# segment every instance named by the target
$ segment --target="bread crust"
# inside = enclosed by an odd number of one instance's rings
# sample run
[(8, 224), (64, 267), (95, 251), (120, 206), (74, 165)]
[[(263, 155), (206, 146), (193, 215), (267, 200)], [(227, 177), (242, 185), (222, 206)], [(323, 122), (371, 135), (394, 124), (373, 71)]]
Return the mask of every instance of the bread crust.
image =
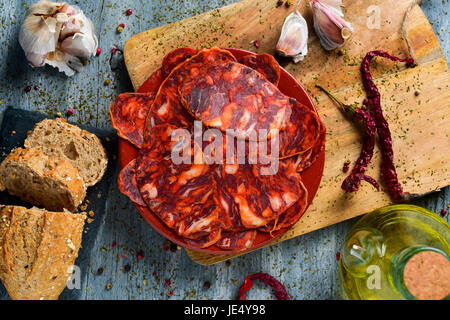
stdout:
[(67, 211), (61, 212), (52, 212), (36, 208), (27, 209), (19, 206), (8, 206), (0, 205), (0, 278), (12, 299), (17, 300), (56, 300), (65, 287), (69, 278), (81, 244), (83, 228), (86, 214), (73, 214)]
[[(86, 187), (78, 171), (68, 161), (51, 157), (47, 157), (41, 150), (32, 148), (15, 148), (3, 161), (0, 166), (0, 190), (8, 189), (8, 192), (34, 205), (42, 206), (49, 210), (60, 211), (64, 209), (74, 212), (86, 196)], [(50, 194), (45, 194), (44, 190), (38, 190), (43, 184), (60, 187), (61, 197), (56, 197), (59, 201), (49, 198)], [(14, 179), (20, 179), (19, 175), (26, 175), (28, 182), (33, 179), (33, 184), (24, 188), (17, 188)], [(33, 187), (40, 196), (38, 197), (32, 194)], [(68, 203), (62, 203), (62, 198), (68, 198)]]
[[(52, 156), (63, 159), (69, 162), (76, 168), (77, 168), (87, 187), (92, 186), (100, 181), (106, 171), (108, 160), (106, 151), (100, 139), (94, 134), (80, 128), (78, 126), (67, 123), (66, 119), (57, 118), (55, 119), (45, 119), (36, 124), (24, 143), (25, 148), (36, 148), (40, 149), (48, 156)], [(90, 155), (85, 152), (81, 152), (85, 146), (91, 154)], [(96, 171), (93, 174), (92, 170)]]

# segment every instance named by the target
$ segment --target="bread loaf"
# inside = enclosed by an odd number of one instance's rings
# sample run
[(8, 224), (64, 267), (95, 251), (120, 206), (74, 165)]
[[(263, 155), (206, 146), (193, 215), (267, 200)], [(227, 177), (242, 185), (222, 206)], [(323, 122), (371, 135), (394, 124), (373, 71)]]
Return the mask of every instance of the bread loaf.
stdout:
[(26, 148), (37, 148), (41, 150), (48, 156), (64, 159), (72, 164), (80, 173), (83, 180), (88, 187), (93, 185), (99, 181), (105, 173), (107, 166), (107, 157), (106, 152), (100, 140), (97, 136), (78, 127), (67, 123), (64, 119), (59, 118), (55, 119), (46, 119), (36, 124), (34, 128), (26, 140), (24, 144)]
[(19, 300), (56, 300), (65, 287), (70, 275), (81, 244), (83, 228), (86, 214), (73, 214), (67, 211), (61, 212), (51, 212), (36, 208), (27, 209), (19, 206), (6, 206), (0, 205), (0, 278), (12, 299)]
[(74, 212), (83, 200), (86, 194), (86, 187), (77, 169), (72, 166), (70, 162), (52, 157), (47, 157), (41, 150), (32, 148), (25, 149), (21, 148), (17, 148), (10, 153), (0, 165), (0, 190), (8, 189), (8, 192), (19, 197), (23, 200), (37, 206), (41, 206), (49, 210), (56, 211), (61, 211), (64, 209)]

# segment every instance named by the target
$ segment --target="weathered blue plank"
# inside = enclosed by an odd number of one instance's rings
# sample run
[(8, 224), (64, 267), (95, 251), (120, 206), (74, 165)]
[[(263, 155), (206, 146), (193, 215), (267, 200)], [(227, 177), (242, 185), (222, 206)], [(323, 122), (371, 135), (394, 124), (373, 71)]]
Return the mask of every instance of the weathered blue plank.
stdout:
[[(344, 236), (354, 221), (347, 221), (231, 260), (229, 264), (224, 262), (208, 267), (198, 265), (192, 262), (183, 250), (165, 251), (163, 247), (165, 240), (143, 221), (126, 197), (121, 195), (114, 183), (111, 188), (106, 212), (92, 250), (89, 272), (82, 275), (82, 287), (79, 293), (80, 299), (169, 299), (168, 290), (173, 290), (172, 299), (229, 299), (237, 296), (239, 286), (247, 274), (261, 271), (270, 273), (286, 284), (292, 299), (339, 299), (341, 290), (335, 255), (342, 245)], [(112, 1), (75, 1), (93, 21), (103, 53), (99, 57), (93, 58), (82, 73), (69, 79), (52, 68), (32, 69), (26, 64), (24, 55), (17, 41), (19, 26), (24, 17), (26, 5), (30, 5), (33, 1), (18, 1), (0, 0), (0, 49), (2, 53), (0, 67), (0, 113), (8, 105), (49, 113), (64, 112), (68, 108), (76, 108), (73, 118), (81, 122), (102, 127), (110, 127), (107, 111), (109, 103), (118, 93), (132, 90), (121, 58), (114, 59), (113, 68), (119, 71), (113, 71), (108, 61), (110, 49), (115, 45), (121, 49), (125, 40), (134, 34), (231, 3), (236, 1), (186, 1), (157, 0), (151, 1)], [(447, 57), (450, 58), (449, 20), (447, 16), (448, 0), (440, 1), (424, 0), (422, 7), (432, 23)], [(450, 203), (449, 187), (440, 192), (417, 203), (437, 212)], [(256, 283), (255, 288), (248, 294), (248, 298), (261, 299), (272, 298), (270, 290)], [(25, 93), (24, 87), (38, 85), (40, 89)], [(125, 30), (119, 34), (115, 30), (119, 23), (125, 23)], [(127, 8), (133, 8), (134, 14), (128, 17), (124, 13)], [(144, 254), (143, 260), (136, 259), (136, 252), (141, 250)], [(205, 280), (211, 283), (210, 289), (203, 289)], [(113, 284), (111, 290), (104, 289), (107, 283)], [(99, 268), (105, 269), (101, 275), (96, 274)], [(166, 285), (165, 279), (170, 279), (170, 287)], [(106, 79), (110, 80), (109, 85), (103, 85)], [(0, 289), (0, 298), (5, 296)], [(125, 272), (127, 264), (131, 269)], [(118, 246), (112, 247), (114, 241)]]

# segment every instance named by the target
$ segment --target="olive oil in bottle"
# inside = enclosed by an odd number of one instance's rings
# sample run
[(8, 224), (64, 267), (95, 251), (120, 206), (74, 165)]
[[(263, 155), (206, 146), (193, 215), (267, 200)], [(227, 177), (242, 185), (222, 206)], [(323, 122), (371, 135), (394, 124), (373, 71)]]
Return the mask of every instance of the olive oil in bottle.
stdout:
[(357, 222), (346, 237), (340, 260), (340, 270), (342, 283), (346, 294), (350, 299), (450, 299), (450, 226), (444, 219), (432, 212), (417, 206), (409, 205), (393, 205), (378, 209), (366, 215)]

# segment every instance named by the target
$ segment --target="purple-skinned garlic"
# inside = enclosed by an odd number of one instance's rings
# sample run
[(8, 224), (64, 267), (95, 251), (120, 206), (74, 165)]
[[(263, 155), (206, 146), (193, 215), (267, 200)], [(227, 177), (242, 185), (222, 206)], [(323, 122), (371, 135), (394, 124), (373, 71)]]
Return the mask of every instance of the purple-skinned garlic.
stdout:
[(323, 48), (328, 51), (342, 47), (347, 39), (353, 34), (353, 29), (350, 23), (343, 19), (344, 15), (340, 6), (342, 5), (342, 0), (315, 0), (310, 3), (313, 12), (314, 28)]
[(307, 44), (308, 40), (308, 28), (307, 24), (305, 20), (298, 10), (298, 7), (301, 1), (299, 1), (295, 9), (292, 13), (288, 15), (284, 22), (279, 40), (276, 47), (276, 51), (279, 55), (287, 57), (291, 57), (295, 63), (302, 61), (308, 52), (308, 48)]
[(20, 29), (19, 36), (19, 42), (24, 51), (28, 61), (33, 67), (39, 67), (48, 64), (59, 69), (59, 70), (69, 76), (73, 75), (77, 71), (81, 71), (83, 64), (79, 58), (89, 58), (95, 54), (98, 44), (97, 37), (95, 36), (93, 24), (78, 7), (70, 5), (64, 2), (60, 3), (42, 0), (30, 7), (27, 11), (26, 17)]

